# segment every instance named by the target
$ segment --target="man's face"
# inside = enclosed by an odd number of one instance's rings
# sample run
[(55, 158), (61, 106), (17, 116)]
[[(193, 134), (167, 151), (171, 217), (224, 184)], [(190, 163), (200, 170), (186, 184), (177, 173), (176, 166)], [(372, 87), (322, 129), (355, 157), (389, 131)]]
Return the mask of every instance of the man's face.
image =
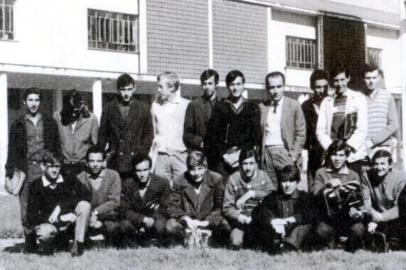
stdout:
[(47, 163), (43, 166), (45, 166), (45, 174), (47, 179), (52, 183), (53, 183), (56, 181), (60, 174), (61, 167), (59, 162), (56, 162), (52, 163)]
[(161, 77), (159, 81), (158, 82), (158, 89), (159, 99), (162, 101), (167, 101), (176, 91), (174, 84), (169, 78), (165, 77)]
[(331, 159), (332, 169), (335, 170), (339, 170), (344, 167), (345, 163), (347, 159), (347, 157), (345, 153), (345, 150), (341, 150), (334, 153), (332, 154), (330, 158)]
[(34, 115), (38, 113), (40, 104), (40, 96), (37, 94), (29, 94), (24, 102), (26, 106), (27, 111), (32, 115)]
[(389, 173), (392, 168), (392, 166), (389, 162), (389, 158), (387, 157), (380, 157), (382, 158), (378, 158), (374, 161), (373, 168), (375, 169), (376, 173), (379, 177), (384, 177)]
[(201, 86), (202, 86), (204, 96), (211, 96), (215, 93), (217, 86), (216, 82), (215, 84), (215, 79), (214, 75), (212, 76), (203, 82)]
[(142, 183), (147, 183), (150, 177), (151, 170), (150, 165), (148, 160), (145, 160), (135, 166), (135, 177)]
[(348, 84), (350, 80), (350, 77), (347, 78), (345, 75), (345, 72), (342, 72), (338, 74), (334, 77), (334, 85), (338, 93), (344, 93), (347, 88)]
[(188, 171), (191, 177), (194, 182), (199, 183), (202, 181), (207, 170), (207, 167), (205, 166), (195, 166), (188, 168)]
[(269, 77), (268, 80), (268, 90), (272, 99), (275, 101), (279, 101), (283, 96), (284, 88), (283, 78), (281, 76), (277, 76), (275, 77)]
[(365, 83), (368, 89), (372, 91), (376, 89), (379, 82), (381, 78), (381, 75), (380, 75), (378, 70), (373, 70), (375, 71), (367, 72), (365, 73), (364, 78)]
[(244, 85), (242, 77), (237, 76), (228, 86), (228, 88), (230, 92), (233, 97), (237, 98), (241, 97), (242, 93), (244, 89)]
[(90, 153), (88, 157), (87, 163), (91, 173), (97, 175), (100, 173), (103, 168), (104, 159), (103, 158), (103, 154), (101, 153)]
[(292, 195), (296, 190), (297, 188), (297, 184), (298, 184), (296, 180), (287, 180), (289, 181), (285, 181), (281, 182), (281, 185), (283, 193), (288, 196)]
[(254, 175), (256, 172), (258, 168), (258, 165), (254, 157), (252, 157), (245, 159), (241, 164), (241, 169), (243, 173), (247, 179), (251, 179)]
[(327, 94), (328, 88), (328, 81), (326, 79), (322, 79), (320, 80), (316, 80), (314, 83), (314, 89), (313, 89), (315, 93), (320, 99), (324, 98)]
[(119, 88), (119, 91), (123, 101), (126, 102), (130, 102), (136, 89), (134, 85), (132, 83), (125, 86)]

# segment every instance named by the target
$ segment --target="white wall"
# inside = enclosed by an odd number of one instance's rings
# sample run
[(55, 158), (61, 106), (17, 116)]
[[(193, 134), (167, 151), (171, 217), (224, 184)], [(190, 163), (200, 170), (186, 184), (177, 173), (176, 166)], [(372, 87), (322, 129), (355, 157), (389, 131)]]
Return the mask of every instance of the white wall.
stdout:
[(385, 78), (385, 84), (387, 89), (394, 89), (392, 88), (400, 89), (401, 85), (401, 80), (402, 76), (401, 71), (401, 60), (400, 56), (401, 48), (400, 40), (397, 31), (377, 28), (368, 26), (367, 31), (367, 36), (366, 41), (367, 47), (382, 49), (382, 53), (381, 57), (382, 61), (382, 68), (384, 72)]
[(138, 1), (134, 0), (57, 0), (17, 0), (15, 6), (15, 31), (16, 35), (14, 41), (0, 41), (0, 63), (54, 67), (121, 72), (138, 72), (138, 54), (92, 50), (88, 50), (87, 9), (89, 8), (134, 14), (138, 14)]
[(285, 72), (288, 85), (307, 87), (309, 86), (309, 80), (312, 70), (306, 70), (286, 68), (286, 36), (292, 36), (312, 39), (316, 39), (316, 18), (307, 15), (295, 14), (272, 10), (272, 18), (270, 26), (269, 55), (270, 53), (270, 70), (276, 70)]

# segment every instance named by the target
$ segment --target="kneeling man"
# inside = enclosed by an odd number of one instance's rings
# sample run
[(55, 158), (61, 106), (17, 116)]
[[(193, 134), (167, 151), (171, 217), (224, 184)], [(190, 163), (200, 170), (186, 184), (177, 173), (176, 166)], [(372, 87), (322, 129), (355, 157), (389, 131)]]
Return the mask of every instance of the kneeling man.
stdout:
[(86, 170), (79, 174), (77, 177), (84, 187), (91, 198), (91, 212), (89, 226), (89, 234), (98, 234), (102, 233), (105, 239), (105, 244), (119, 245), (119, 240), (117, 235), (118, 231), (118, 220), (121, 192), (121, 180), (119, 174), (113, 170), (104, 168), (105, 160), (105, 156), (104, 151), (99, 149), (95, 146), (89, 148), (86, 154), (86, 160), (87, 166)]
[[(224, 187), (222, 176), (207, 169), (207, 160), (203, 153), (199, 151), (192, 151), (187, 158), (187, 171), (175, 180), (168, 208), (168, 212), (171, 218), (168, 220), (166, 228), (169, 235), (171, 235), (177, 240), (183, 240), (190, 234), (203, 233), (202, 237), (207, 239), (212, 233), (213, 241), (218, 240), (229, 233), (229, 223), (221, 216), (221, 209), (223, 201)], [(206, 245), (205, 240), (203, 239), (202, 245)]]
[(300, 179), (300, 173), (296, 166), (292, 165), (287, 165), (281, 171), (279, 177), (279, 188), (278, 192), (274, 192), (267, 195), (261, 203), (252, 212), (253, 223), (260, 231), (260, 238), (262, 242), (263, 249), (271, 253), (280, 252), (303, 249), (303, 244), (310, 234), (315, 214), (313, 210), (314, 205), (311, 195), (297, 190), (297, 186)]
[(36, 243), (38, 239), (45, 254), (49, 255), (53, 253), (55, 249), (65, 249), (68, 247), (70, 234), (74, 226), (74, 243), (72, 251), (72, 256), (79, 256), (83, 254), (83, 249), (84, 241), (90, 210), (89, 198), (84, 191), (83, 186), (74, 178), (63, 177), (60, 173), (61, 167), (61, 163), (59, 159), (54, 157), (50, 154), (45, 154), (41, 163), (41, 167), (43, 171), (43, 176), (35, 180), (30, 186), (27, 209), (27, 218), (29, 226), (35, 233), (28, 236), (27, 242), (31, 243), (28, 252), (37, 252), (37, 247)]
[(167, 205), (170, 193), (170, 185), (167, 179), (151, 174), (152, 162), (148, 155), (140, 153), (135, 156), (132, 160), (133, 177), (127, 179), (123, 182), (122, 211), (124, 220), (121, 221), (120, 228), (124, 241), (123, 245), (127, 247), (137, 247), (138, 243), (145, 246), (149, 244), (151, 239), (157, 239), (161, 244), (164, 236), (167, 217)]

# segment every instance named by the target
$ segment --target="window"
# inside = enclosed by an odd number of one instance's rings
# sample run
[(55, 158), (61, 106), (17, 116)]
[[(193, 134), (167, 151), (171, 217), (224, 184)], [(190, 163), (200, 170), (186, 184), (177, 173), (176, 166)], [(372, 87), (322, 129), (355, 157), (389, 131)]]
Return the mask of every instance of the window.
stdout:
[(367, 48), (367, 63), (370, 64), (377, 65), (375, 66), (381, 67), (381, 57), (382, 49), (372, 48)]
[(15, 0), (0, 0), (0, 40), (13, 40), (14, 38), (14, 4)]
[(317, 61), (316, 52), (316, 40), (296, 37), (288, 36), (286, 38), (286, 65), (288, 68), (311, 69), (315, 69)]
[(124, 52), (138, 52), (138, 19), (137, 15), (125, 14), (98, 10), (88, 9), (88, 47), (92, 49), (97, 49)]

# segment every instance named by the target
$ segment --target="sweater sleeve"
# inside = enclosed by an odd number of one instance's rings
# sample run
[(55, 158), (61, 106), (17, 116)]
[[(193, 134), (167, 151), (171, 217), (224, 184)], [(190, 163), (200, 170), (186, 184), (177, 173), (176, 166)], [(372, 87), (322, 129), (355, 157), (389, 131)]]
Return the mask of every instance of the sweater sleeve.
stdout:
[[(113, 176), (112, 174), (111, 178), (112, 180), (108, 189), (107, 200), (106, 202), (98, 206), (93, 210), (95, 210), (100, 214), (102, 214), (110, 212), (116, 210), (120, 207), (121, 187), (121, 181), (120, 176), (115, 171)], [(106, 177), (108, 177), (107, 175), (106, 173)]]
[(185, 144), (188, 148), (195, 149), (200, 149), (203, 139), (203, 137), (197, 134), (196, 131), (197, 127), (196, 127), (199, 120), (200, 120), (193, 102), (192, 102), (188, 105), (185, 116), (184, 129), (183, 140)]
[(233, 183), (232, 179), (230, 178), (225, 188), (223, 203), (223, 212), (225, 216), (231, 219), (236, 220), (238, 219), (239, 212), (236, 206), (236, 200), (237, 202), (236, 194)]
[(398, 201), (401, 193), (405, 185), (406, 181), (406, 179), (402, 178), (403, 179), (399, 179), (395, 185), (394, 188), (395, 205), (391, 208), (386, 211), (383, 212), (382, 215), (384, 221), (389, 221), (395, 219), (397, 219), (399, 216), (399, 210)]
[(292, 157), (296, 160), (297, 160), (302, 151), (306, 138), (306, 124), (303, 112), (301, 107), (299, 106), (298, 106), (295, 111), (294, 118), (295, 123), (294, 124), (294, 140), (292, 148)]
[(388, 107), (387, 121), (387, 125), (380, 131), (376, 133), (376, 135), (370, 138), (374, 145), (378, 145), (383, 142), (387, 140), (388, 138), (394, 134), (399, 127), (399, 122), (397, 113), (396, 109), (396, 105), (394, 100), (392, 96), (390, 96), (390, 99)]

